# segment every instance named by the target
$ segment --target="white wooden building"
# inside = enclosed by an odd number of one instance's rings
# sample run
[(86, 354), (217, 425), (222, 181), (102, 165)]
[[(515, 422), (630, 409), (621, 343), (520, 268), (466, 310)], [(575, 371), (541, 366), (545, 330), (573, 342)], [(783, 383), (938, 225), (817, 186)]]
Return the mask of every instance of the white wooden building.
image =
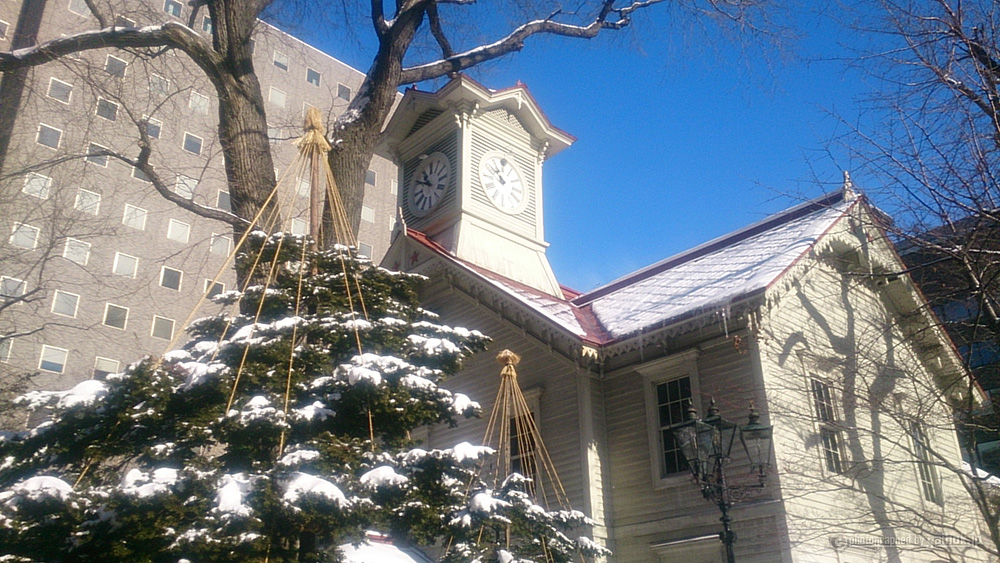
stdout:
[[(450, 324), (474, 328), (494, 337), (493, 352), (476, 356), (449, 386), (478, 400), (488, 413), (500, 379), (493, 355), (506, 347), (521, 355), (519, 381), (573, 506), (593, 518), (593, 537), (613, 550), (612, 561), (721, 561), (719, 510), (701, 497), (670, 434), (688, 399), (702, 412), (713, 397), (726, 417), (744, 425), (751, 399), (774, 430), (773, 462), (765, 490), (749, 489), (733, 510), (738, 561), (984, 561), (986, 555), (974, 545), (982, 533), (976, 512), (960, 482), (961, 459), (947, 402), (963, 397), (961, 364), (952, 345), (937, 327), (887, 239), (878, 228), (878, 213), (850, 188), (792, 208), (581, 295), (558, 284), (546, 259), (542, 207), (542, 168), (546, 159), (573, 143), (573, 137), (550, 124), (524, 86), (494, 92), (461, 75), (434, 93), (409, 90), (386, 130), (386, 146), (399, 165), (401, 219), (384, 266), (426, 274), (424, 304)], [(425, 439), (435, 445), (482, 438), (485, 420), (473, 420), (453, 428), (430, 428)], [(727, 470), (735, 483), (746, 483), (747, 464), (738, 453)]]

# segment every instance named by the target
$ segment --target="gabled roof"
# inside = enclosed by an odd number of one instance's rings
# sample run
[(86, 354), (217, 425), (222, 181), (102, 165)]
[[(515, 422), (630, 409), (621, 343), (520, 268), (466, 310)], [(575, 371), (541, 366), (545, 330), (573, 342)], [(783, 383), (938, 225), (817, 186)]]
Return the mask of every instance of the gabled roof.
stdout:
[(407, 236), (463, 270), (469, 272), (569, 334), (591, 345), (609, 344), (651, 327), (663, 327), (701, 313), (727, 309), (729, 305), (762, 294), (770, 287), (816, 243), (859, 199), (849, 198), (838, 191), (771, 216), (759, 222), (652, 265), (583, 295), (564, 287), (562, 299), (544, 293), (459, 259), (418, 231), (407, 229)]
[(847, 200), (842, 192), (836, 192), (776, 214), (745, 228), (659, 262), (574, 299), (574, 305), (590, 305), (598, 321), (616, 339), (655, 325), (660, 326), (674, 319), (713, 309), (723, 311), (730, 304), (766, 290), (842, 217), (856, 200)]

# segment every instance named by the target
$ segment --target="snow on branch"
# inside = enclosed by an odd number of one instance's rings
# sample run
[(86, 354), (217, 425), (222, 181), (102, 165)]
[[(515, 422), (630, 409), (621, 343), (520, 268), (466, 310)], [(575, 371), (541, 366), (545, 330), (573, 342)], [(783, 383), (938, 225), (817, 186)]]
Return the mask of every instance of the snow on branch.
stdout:
[(631, 14), (636, 11), (659, 3), (664, 0), (639, 0), (620, 8), (614, 8), (614, 0), (605, 0), (600, 11), (593, 21), (586, 25), (581, 25), (558, 22), (553, 19), (559, 11), (544, 19), (534, 20), (523, 24), (498, 41), (449, 56), (445, 52), (445, 58), (434, 62), (403, 69), (401, 73), (400, 84), (415, 83), (443, 76), (452, 72), (457, 72), (521, 49), (526, 38), (538, 34), (548, 34), (587, 39), (595, 37), (604, 29), (621, 29), (629, 25)]

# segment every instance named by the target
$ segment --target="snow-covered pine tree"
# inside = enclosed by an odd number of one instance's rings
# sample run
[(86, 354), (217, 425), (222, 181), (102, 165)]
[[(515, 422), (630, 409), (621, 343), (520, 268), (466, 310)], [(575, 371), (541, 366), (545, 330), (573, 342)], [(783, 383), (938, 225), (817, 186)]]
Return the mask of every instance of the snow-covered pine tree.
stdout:
[(414, 286), (419, 277), (379, 269), (346, 248), (311, 253), (300, 236), (252, 234), (237, 260), (271, 282), (217, 297), (223, 303), (243, 299), (242, 311), (259, 311), (259, 315), (223, 314), (191, 323), (189, 343), (159, 358), (147, 358), (102, 381), (85, 381), (65, 392), (31, 392), (21, 399), (32, 409), (47, 409), (47, 419), (30, 430), (0, 436), (0, 561), (162, 561), (166, 562), (337, 561), (337, 546), (362, 539), (369, 528), (388, 533), (397, 540), (448, 547), (448, 561), (567, 561), (577, 553), (599, 556), (604, 551), (585, 538), (572, 540), (563, 534), (586, 523), (582, 513), (570, 511), (549, 512), (530, 502), (517, 475), (492, 492), (476, 478), (476, 466), (491, 452), (465, 443), (445, 450), (423, 450), (409, 440), (409, 431), (424, 424), (451, 423), (478, 410), (478, 404), (437, 386), (468, 353), (484, 348), (488, 339), (477, 332), (437, 324), (433, 314), (418, 307)]

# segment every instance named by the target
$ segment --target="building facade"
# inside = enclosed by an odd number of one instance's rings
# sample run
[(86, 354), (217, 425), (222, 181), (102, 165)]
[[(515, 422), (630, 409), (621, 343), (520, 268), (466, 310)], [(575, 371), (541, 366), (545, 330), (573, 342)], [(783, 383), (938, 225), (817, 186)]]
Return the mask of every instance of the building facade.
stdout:
[[(178, 52), (97, 50), (27, 70), (21, 83), (4, 76), (3, 97), (7, 142), (0, 180), (0, 292), (5, 298), (0, 320), (0, 369), (13, 373), (38, 372), (29, 385), (50, 389), (120, 369), (143, 355), (167, 350), (206, 293), (232, 289), (234, 279), (227, 259), (233, 246), (231, 227), (187, 212), (157, 194), (139, 171), (114, 158), (95, 154), (105, 148), (134, 159), (138, 155), (138, 124), (145, 121), (154, 146), (150, 163), (175, 192), (200, 205), (227, 209), (228, 195), (221, 150), (217, 140), (218, 104), (214, 90), (190, 59)], [(277, 177), (285, 188), (280, 197), (286, 231), (307, 232), (308, 179), (287, 171), (297, 152), (291, 141), (301, 135), (304, 113), (310, 106), (319, 108), (329, 123), (345, 110), (365, 75), (262, 21), (254, 37), (255, 66), (265, 101)], [(100, 26), (82, 0), (0, 2), (0, 49), (15, 48)], [(359, 239), (360, 251), (377, 259), (386, 251), (395, 218), (396, 167), (389, 158), (374, 156), (368, 173)], [(117, 25), (129, 27), (189, 19), (191, 6), (176, 0), (125, 0), (113, 5)], [(208, 36), (212, 23), (204, 9), (194, 28)], [(201, 306), (199, 317), (212, 311)]]

